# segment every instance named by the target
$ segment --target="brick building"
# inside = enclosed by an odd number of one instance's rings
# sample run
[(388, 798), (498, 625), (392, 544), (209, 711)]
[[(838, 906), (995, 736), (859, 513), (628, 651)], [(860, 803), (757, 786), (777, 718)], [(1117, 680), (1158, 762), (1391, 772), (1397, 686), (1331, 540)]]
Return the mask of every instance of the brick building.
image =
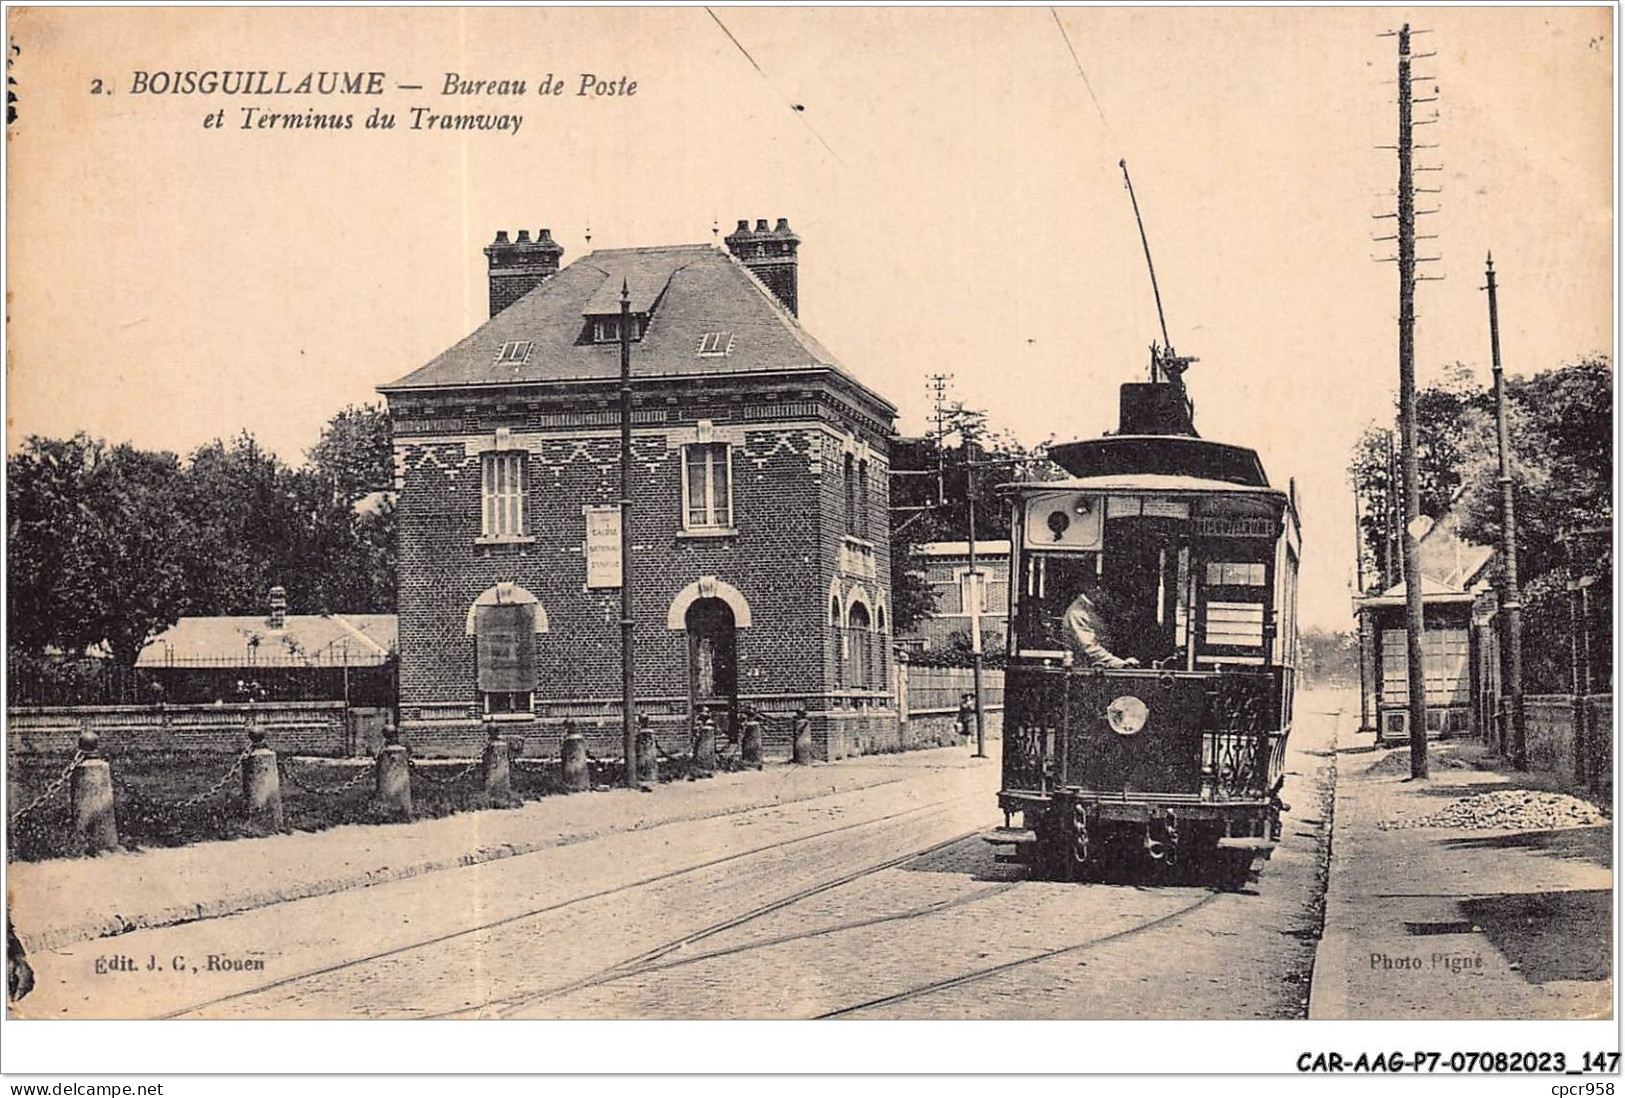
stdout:
[[(400, 720), (406, 740), (425, 751), (465, 751), (478, 743), (484, 718), (502, 721), (533, 753), (554, 751), (564, 718), (576, 719), (594, 751), (616, 752), (621, 737), (618, 557), (620, 302), (623, 283), (630, 294), (634, 394), (632, 527), (638, 704), (670, 751), (683, 744), (696, 706), (712, 708), (726, 731), (743, 704), (783, 716), (807, 706), (819, 755), (834, 758), (883, 744), (898, 734), (889, 686), (888, 449), (895, 408), (841, 367), (797, 321), (798, 238), (784, 219), (741, 223), (722, 248), (700, 245), (597, 250), (566, 266), (551, 234), (499, 233), (488, 248), (491, 318), (475, 332), (408, 376), (382, 387), (392, 417), (400, 526), (399, 576)], [(787, 728), (771, 722), (766, 748), (788, 751)]]
[(979, 540), (976, 544), (978, 581), (970, 575), (968, 547), (963, 540), (929, 542), (919, 545), (920, 570), (935, 595), (935, 611), (915, 624), (908, 634), (898, 638), (904, 648), (936, 651), (969, 644), (971, 599), (980, 591), (980, 624), (985, 652), (1002, 652), (1008, 630), (1008, 617), (1010, 541)]

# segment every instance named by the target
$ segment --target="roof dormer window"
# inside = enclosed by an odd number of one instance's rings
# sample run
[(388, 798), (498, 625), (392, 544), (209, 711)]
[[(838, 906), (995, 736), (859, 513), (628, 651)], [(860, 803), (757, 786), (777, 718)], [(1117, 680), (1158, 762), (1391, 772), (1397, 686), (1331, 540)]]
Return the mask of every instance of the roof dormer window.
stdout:
[(534, 342), (527, 340), (503, 342), (496, 359), (496, 365), (520, 365), (528, 361)]
[(700, 337), (696, 349), (696, 354), (702, 357), (725, 356), (730, 353), (733, 345), (733, 333), (729, 331), (706, 333)]
[[(587, 333), (591, 343), (618, 343), (620, 339), (620, 315), (598, 316), (589, 318)], [(639, 314), (630, 314), (630, 340), (635, 341), (641, 340), (647, 324), (647, 317)]]

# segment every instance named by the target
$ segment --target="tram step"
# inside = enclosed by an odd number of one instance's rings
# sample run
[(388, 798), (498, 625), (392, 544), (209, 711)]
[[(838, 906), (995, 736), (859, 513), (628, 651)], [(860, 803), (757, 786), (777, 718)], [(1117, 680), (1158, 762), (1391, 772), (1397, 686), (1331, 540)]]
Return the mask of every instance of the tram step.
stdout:
[(1022, 845), (1036, 843), (1037, 839), (1036, 833), (1029, 829), (1009, 827), (1001, 827), (983, 835), (984, 841), (996, 845)]
[(1267, 855), (1272, 852), (1278, 844), (1276, 841), (1260, 837), (1223, 837), (1218, 840), (1218, 849), (1225, 849), (1244, 850)]

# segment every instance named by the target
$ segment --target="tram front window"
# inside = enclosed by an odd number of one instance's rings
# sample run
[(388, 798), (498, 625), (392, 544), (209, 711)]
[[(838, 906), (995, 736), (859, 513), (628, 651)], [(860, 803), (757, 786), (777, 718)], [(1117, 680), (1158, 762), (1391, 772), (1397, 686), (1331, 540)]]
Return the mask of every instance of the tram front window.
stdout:
[(1149, 543), (1115, 553), (1032, 553), (1026, 556), (1016, 629), (1018, 651), (1071, 656), (1074, 666), (1116, 668), (1164, 664), (1183, 649), (1186, 628), (1189, 564), (1189, 550), (1176, 544)]

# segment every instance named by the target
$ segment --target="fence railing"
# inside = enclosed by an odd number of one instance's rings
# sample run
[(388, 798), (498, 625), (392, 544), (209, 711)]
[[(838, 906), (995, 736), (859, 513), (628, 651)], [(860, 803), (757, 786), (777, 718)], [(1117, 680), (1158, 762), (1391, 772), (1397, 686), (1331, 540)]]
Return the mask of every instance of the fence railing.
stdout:
[(7, 707), (229, 703), (248, 700), (291, 701), (330, 700), (362, 705), (392, 705), (397, 685), (397, 661), (392, 657), (381, 663), (356, 665), (321, 656), (295, 658), (271, 655), (251, 661), (236, 657), (175, 659), (161, 664), (125, 667), (104, 659), (44, 659), (8, 656)]
[[(905, 694), (909, 715), (957, 710), (962, 697), (973, 690), (973, 672), (971, 668), (948, 667), (924, 667), (905, 664), (899, 689)], [(998, 708), (1004, 705), (1004, 674), (1003, 670), (989, 669), (983, 672), (983, 708)]]

